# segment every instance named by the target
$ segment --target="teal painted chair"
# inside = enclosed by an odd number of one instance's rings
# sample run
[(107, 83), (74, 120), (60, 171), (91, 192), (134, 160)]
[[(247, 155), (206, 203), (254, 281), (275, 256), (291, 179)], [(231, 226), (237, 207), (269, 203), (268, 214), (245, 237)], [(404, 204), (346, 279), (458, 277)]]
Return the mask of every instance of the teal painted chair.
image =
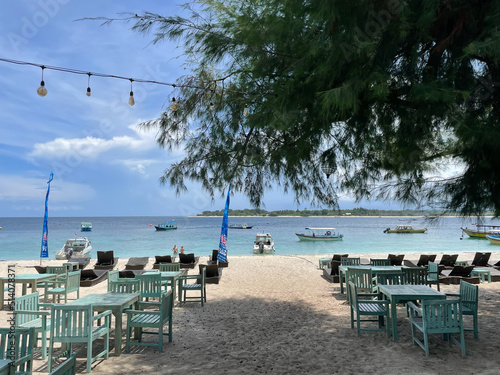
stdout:
[(389, 259), (374, 259), (370, 258), (370, 265), (375, 266), (391, 266), (391, 260)]
[[(402, 285), (406, 284), (406, 275), (402, 272), (396, 272), (392, 273), (379, 273), (375, 276), (376, 282), (373, 292), (376, 293), (378, 292), (378, 285)], [(378, 298), (379, 300), (383, 298), (382, 293), (378, 293)]]
[(465, 280), (460, 280), (459, 294), (446, 293), (446, 296), (454, 297), (458, 297), (462, 304), (462, 315), (469, 315), (473, 317), (473, 328), (464, 328), (464, 331), (473, 331), (474, 338), (478, 338), (478, 286), (469, 283), (464, 281)]
[(70, 357), (49, 374), (50, 375), (75, 375), (76, 373), (76, 353), (72, 353)]
[[(65, 264), (66, 265), (58, 266), (47, 266), (46, 268), (46, 272), (44, 273), (53, 274), (57, 274), (56, 280), (59, 281), (65, 280), (69, 271), (71, 265)], [(56, 286), (54, 279), (49, 281), (45, 281), (37, 283), (37, 287), (42, 288), (52, 288)]]
[(50, 289), (45, 289), (44, 302), (47, 302), (47, 296), (52, 294), (52, 300), (54, 301), (57, 295), (57, 301), (60, 302), (62, 296), (64, 296), (64, 303), (66, 303), (68, 294), (76, 292), (77, 294), (77, 298), (79, 298), (80, 280), (81, 274), (81, 270), (68, 273), (66, 279), (62, 280), (55, 281), (55, 287)]
[(40, 310), (41, 306), (46, 308), (52, 306), (52, 304), (47, 304), (39, 303), (39, 292), (37, 292), (21, 296), (15, 298), (15, 307), (14, 312), (16, 320), (16, 326), (19, 328), (33, 328), (35, 331), (35, 345), (38, 340), (38, 334), (41, 333), (41, 352), (43, 361), (47, 358), (47, 335), (50, 331), (50, 310)]
[[(69, 355), (72, 351), (72, 343), (87, 343), (87, 360), (86, 373), (91, 372), (91, 365), (99, 358), (103, 357), (107, 359), (109, 355), (109, 326), (111, 310), (107, 310), (94, 316), (91, 305), (55, 305), (51, 307), (51, 332), (49, 350), (48, 372), (52, 371), (53, 364), (54, 360), (64, 355)], [(93, 342), (102, 336), (104, 339), (104, 350), (93, 358), (92, 354)], [(53, 357), (54, 343), (59, 343), (67, 346), (61, 355)], [(104, 324), (99, 324), (101, 318)]]
[[(351, 328), (354, 328), (354, 314), (356, 314), (357, 336), (360, 336), (360, 331), (385, 331), (389, 337), (391, 333), (391, 326), (389, 318), (389, 301), (383, 300), (367, 300), (359, 299), (359, 297), (375, 297), (377, 293), (358, 293), (356, 285), (352, 281), (348, 281), (348, 289), (350, 308)], [(378, 328), (361, 328), (361, 322), (374, 322), (378, 323)], [(377, 320), (371, 319), (363, 319), (364, 316), (377, 318)], [(384, 316), (386, 321), (384, 326)]]
[(159, 302), (161, 296), (162, 290), (162, 283), (161, 276), (158, 272), (153, 275), (138, 275), (137, 279), (139, 282), (139, 288), (141, 296), (141, 301), (149, 301), (150, 298), (158, 299)]
[(160, 263), (159, 267), (159, 271), (162, 272), (171, 272), (180, 271), (180, 263)]
[(406, 279), (406, 283), (412, 285), (426, 285), (428, 284), (427, 275), (428, 272), (426, 268), (416, 267), (404, 267), (406, 268), (402, 268), (402, 271), (405, 275)]
[(344, 266), (356, 266), (360, 265), (360, 259), (359, 257), (355, 258), (351, 257), (352, 258), (346, 257), (342, 257), (341, 260), (341, 265)]
[[(359, 293), (372, 293), (374, 284), (371, 269), (348, 269), (347, 273), (348, 277), (347, 281), (355, 284)], [(349, 283), (346, 284), (349, 285)]]
[[(11, 375), (18, 374), (32, 374), (33, 362), (33, 350), (36, 338), (36, 334), (34, 328), (17, 328), (13, 331), (8, 328), (0, 328), (0, 363), (5, 364), (5, 360), (13, 363), (2, 367), (2, 374), (7, 374)], [(13, 352), (14, 358), (10, 358)]]
[[(179, 306), (184, 304), (188, 302), (201, 302), (202, 308), (206, 299), (206, 267), (203, 267), (199, 275), (188, 275), (180, 276), (178, 280), (179, 286), (180, 295), (180, 299)], [(199, 292), (200, 296), (188, 296), (186, 292), (193, 292), (191, 291)], [(187, 281), (191, 279), (195, 279), (195, 283), (188, 283)]]
[[(131, 345), (146, 346), (151, 346), (158, 347), (159, 352), (163, 352), (163, 335), (168, 335), (169, 342), (172, 342), (172, 319), (173, 297), (173, 289), (168, 289), (170, 290), (162, 292), (159, 306), (159, 310), (137, 310), (131, 309), (125, 310), (127, 314), (126, 351), (129, 354)], [(158, 334), (158, 343), (142, 341), (142, 334)], [(138, 329), (137, 342), (131, 342), (131, 338), (133, 329)], [(143, 331), (143, 328), (152, 328), (158, 330), (154, 332), (148, 331)], [(148, 305), (143, 302), (139, 302), (139, 307), (145, 307)], [(164, 326), (168, 323), (168, 331), (164, 332)]]
[(433, 285), (437, 285), (437, 290), (440, 291), (439, 274), (439, 270), (438, 263), (432, 262), (428, 262), (427, 269), (427, 282), (429, 286)]
[(124, 278), (108, 283), (108, 292), (115, 293), (140, 293), (140, 289), (139, 280), (137, 279), (122, 279)]
[[(442, 334), (445, 341), (453, 342), (461, 348), (462, 356), (466, 356), (462, 315), (462, 305), (460, 300), (423, 300), (421, 308), (417, 307), (413, 302), (408, 303), (410, 314), (412, 337), (413, 342), (421, 347), (425, 352), (428, 357), (429, 354), (429, 335), (434, 334)], [(452, 335), (457, 333), (460, 337), (460, 342)], [(417, 336), (423, 336), (423, 340)], [(419, 335), (419, 331), (423, 335)]]

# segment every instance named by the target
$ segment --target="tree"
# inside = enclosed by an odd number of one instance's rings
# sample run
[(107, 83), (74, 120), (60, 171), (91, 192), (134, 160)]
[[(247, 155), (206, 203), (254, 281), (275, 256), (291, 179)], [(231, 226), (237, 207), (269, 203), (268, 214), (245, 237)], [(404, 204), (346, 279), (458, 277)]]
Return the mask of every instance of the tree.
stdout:
[(312, 204), (337, 208), (337, 193), (349, 192), (359, 199), (391, 199), (416, 207), (426, 205), (459, 212), (464, 215), (478, 215), (489, 209), (500, 216), (500, 163), (498, 159), (500, 95), (500, 2), (491, 0), (368, 0), (350, 1), (296, 0), (199, 0), (187, 5), (188, 17), (166, 17), (152, 13), (129, 16), (135, 31), (154, 34), (154, 44), (168, 38), (182, 43), (193, 74), (179, 79), (174, 94), (178, 110), (166, 109), (161, 117), (144, 125), (159, 128), (158, 144), (163, 147), (184, 146), (187, 157), (167, 169), (161, 180), (175, 186), (178, 192), (185, 190), (185, 179), (197, 180), (211, 194), (223, 190), (232, 178), (234, 191), (243, 191), (255, 206), (261, 206), (265, 189), (278, 185), (294, 193), (297, 203), (309, 198)]

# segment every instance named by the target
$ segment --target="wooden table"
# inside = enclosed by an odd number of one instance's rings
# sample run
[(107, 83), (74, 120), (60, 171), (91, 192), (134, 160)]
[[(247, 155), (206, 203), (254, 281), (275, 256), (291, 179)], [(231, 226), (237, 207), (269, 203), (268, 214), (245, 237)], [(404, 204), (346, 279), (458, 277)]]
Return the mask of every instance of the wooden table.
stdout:
[(340, 285), (341, 293), (344, 293), (343, 278), (343, 274), (345, 274), (346, 280), (348, 275), (348, 269), (371, 269), (373, 275), (384, 272), (388, 273), (393, 272), (401, 272), (401, 269), (406, 266), (373, 266), (367, 265), (353, 266), (349, 266), (343, 265), (345, 266), (339, 266), (339, 281)]
[(101, 312), (108, 310), (111, 310), (115, 318), (115, 356), (121, 356), (122, 336), (122, 315), (124, 310), (134, 304), (137, 306), (140, 295), (139, 293), (107, 293), (105, 294), (90, 294), (69, 303), (67, 304), (84, 305), (92, 305), (94, 311)]
[(56, 274), (24, 274), (18, 275), (16, 274), (13, 278), (5, 277), (0, 277), (0, 309), (4, 309), (4, 290), (5, 284), (8, 284), (12, 282), (22, 284), (22, 295), (26, 295), (27, 287), (28, 284), (31, 284), (32, 292), (33, 293), (37, 291), (37, 283), (53, 280), (55, 280), (58, 275)]
[(147, 271), (142, 274), (143, 275), (154, 275), (159, 273), (161, 276), (162, 281), (170, 281), (173, 289), (174, 289), (173, 294), (173, 299), (175, 302), (176, 294), (176, 286), (178, 278), (186, 273), (187, 273), (187, 269), (183, 269), (179, 271), (167, 271), (163, 272), (155, 271)]
[(393, 340), (397, 340), (398, 335), (397, 330), (397, 319), (396, 304), (401, 301), (408, 301), (436, 299), (446, 299), (446, 295), (426, 285), (379, 285), (378, 288), (380, 293), (384, 294), (390, 301), (391, 305), (391, 313), (390, 317), (391, 319)]
[(485, 270), (475, 269), (471, 271), (471, 276), (479, 276), (480, 280), (480, 282), (486, 282), (486, 277), (488, 278), (488, 282), (491, 283), (491, 274), (489, 270)]

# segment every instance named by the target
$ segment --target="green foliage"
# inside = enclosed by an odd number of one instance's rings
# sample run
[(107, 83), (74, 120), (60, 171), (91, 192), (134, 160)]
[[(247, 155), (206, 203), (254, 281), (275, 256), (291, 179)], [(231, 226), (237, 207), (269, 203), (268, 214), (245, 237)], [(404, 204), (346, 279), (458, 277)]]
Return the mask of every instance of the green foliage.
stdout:
[[(169, 39), (182, 43), (193, 74), (178, 79), (175, 92), (180, 108), (175, 113), (167, 109), (160, 118), (144, 125), (159, 129), (158, 144), (168, 148), (183, 146), (186, 156), (166, 169), (161, 181), (175, 187), (178, 192), (186, 190), (185, 179), (197, 181), (212, 195), (225, 189), (232, 178), (234, 191), (246, 193), (254, 207), (261, 207), (265, 190), (278, 186), (294, 193), (297, 203), (310, 199), (311, 205), (337, 208), (337, 194), (350, 193), (358, 199), (386, 199), (417, 207), (430, 206), (459, 212), (463, 215), (479, 215), (490, 209), (500, 216), (500, 165), (498, 161), (500, 94), (500, 2), (491, 0), (477, 1), (450, 0), (445, 2), (413, 0), (403, 2), (390, 0), (329, 1), (319, 0), (198, 0), (188, 4), (189, 17), (166, 17), (150, 13), (130, 17), (135, 31), (153, 34), (153, 42)], [(328, 179), (321, 170), (321, 165), (327, 165), (335, 171)], [(250, 110), (244, 117), (244, 106)]]

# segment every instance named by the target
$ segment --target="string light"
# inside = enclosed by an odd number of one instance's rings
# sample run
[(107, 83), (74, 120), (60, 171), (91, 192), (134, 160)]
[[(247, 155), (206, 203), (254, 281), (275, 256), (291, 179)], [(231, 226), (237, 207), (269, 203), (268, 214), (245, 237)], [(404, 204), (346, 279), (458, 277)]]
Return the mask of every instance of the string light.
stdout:
[(210, 106), (209, 107), (212, 112), (214, 110), (214, 106), (213, 102), (210, 102)]
[(41, 81), (40, 86), (37, 90), (37, 94), (42, 97), (46, 96), (47, 94), (47, 90), (45, 86), (45, 83), (43, 79), (43, 73), (45, 68), (46, 67), (42, 65), (41, 67), (42, 71), (42, 77)]
[(88, 85), (86, 93), (86, 94), (89, 98), (91, 95), (90, 80), (91, 74), (90, 72), (86, 74), (88, 74)]
[(248, 109), (248, 105), (245, 104), (244, 110), (243, 112), (243, 116), (246, 117), (247, 117), (249, 112)]
[(178, 107), (178, 105), (174, 96), (172, 99), (171, 105), (171, 109), (173, 112), (177, 111)]
[(133, 79), (130, 79), (131, 85), (131, 89), (128, 103), (130, 106), (134, 106), (135, 104), (135, 102), (133, 94), (132, 85)]

